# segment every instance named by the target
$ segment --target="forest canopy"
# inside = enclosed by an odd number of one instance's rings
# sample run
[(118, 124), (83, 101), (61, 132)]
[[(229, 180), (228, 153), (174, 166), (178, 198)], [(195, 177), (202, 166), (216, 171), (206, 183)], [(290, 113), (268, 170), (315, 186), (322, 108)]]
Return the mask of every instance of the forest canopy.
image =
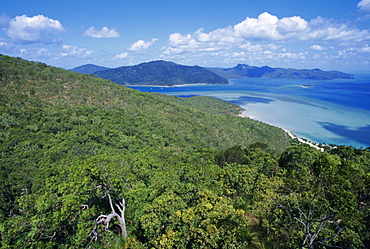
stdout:
[(128, 85), (153, 85), (170, 86), (186, 84), (197, 84), (201, 83), (214, 84), (228, 84), (228, 80), (206, 69), (199, 66), (186, 66), (166, 61), (161, 60), (157, 61), (151, 61), (132, 66), (124, 66), (112, 69), (108, 69), (94, 72), (94, 75), (101, 78), (107, 79), (119, 84)]
[(234, 104), (208, 97), (181, 98), (153, 93), (143, 93), (106, 80), (0, 54), (0, 168), (0, 245), (4, 248), (331, 248), (365, 248), (370, 246), (370, 150), (341, 146), (324, 146), (324, 152), (293, 140), (281, 129), (246, 118), (238, 117), (242, 109)]

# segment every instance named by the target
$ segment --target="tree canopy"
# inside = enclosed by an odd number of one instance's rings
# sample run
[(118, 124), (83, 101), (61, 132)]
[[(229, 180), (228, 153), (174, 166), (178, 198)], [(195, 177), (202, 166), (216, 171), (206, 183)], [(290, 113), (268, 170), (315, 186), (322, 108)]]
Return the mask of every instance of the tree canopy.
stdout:
[(0, 56), (0, 82), (2, 90), (0, 94), (0, 245), (4, 248), (331, 248), (365, 248), (370, 246), (370, 150), (341, 146), (326, 147), (324, 152), (292, 140), (279, 128), (237, 116), (240, 110), (236, 105), (216, 99), (199, 97), (184, 99), (152, 93), (143, 93), (105, 80), (7, 56)]

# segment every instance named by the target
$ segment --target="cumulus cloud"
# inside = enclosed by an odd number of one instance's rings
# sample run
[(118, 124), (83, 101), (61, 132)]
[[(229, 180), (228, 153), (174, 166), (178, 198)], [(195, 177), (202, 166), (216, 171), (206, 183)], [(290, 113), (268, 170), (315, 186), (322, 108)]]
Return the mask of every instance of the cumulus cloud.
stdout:
[(281, 46), (274, 45), (276, 44), (271, 44), (265, 45), (259, 44), (253, 45), (251, 42), (247, 41), (238, 47), (241, 49), (250, 52), (255, 52), (265, 50), (276, 50)]
[(125, 53), (118, 54), (113, 57), (113, 59), (123, 59), (128, 58), (128, 53), (127, 52)]
[(363, 52), (370, 53), (370, 47), (366, 46), (362, 48), (358, 51), (360, 52)]
[(50, 35), (55, 34), (64, 30), (63, 26), (61, 24), (58, 20), (54, 20), (49, 18), (42, 15), (39, 15), (31, 17), (27, 17), (26, 15), (21, 15), (23, 16), (18, 16), (11, 20), (10, 19), (9, 25), (6, 31), (7, 36), (11, 38), (13, 41), (23, 43), (48, 42), (50, 42)]
[(83, 48), (78, 48), (77, 46), (69, 45), (63, 45), (61, 48), (61, 50), (60, 55), (64, 57), (66, 56), (70, 56), (85, 57), (90, 55), (94, 52), (93, 51)]
[[(332, 20), (319, 17), (310, 21), (307, 21), (298, 16), (279, 18), (266, 12), (255, 18), (248, 17), (243, 21), (235, 25), (224, 28), (220, 28), (207, 33), (203, 29), (199, 29), (193, 33), (184, 35), (179, 33), (172, 33), (169, 37), (167, 46), (162, 48), (162, 54), (180, 54), (188, 52), (209, 51), (214, 51), (228, 49), (235, 47), (251, 52), (256, 51), (261, 51), (265, 49), (258, 45), (251, 44), (251, 41), (258, 42), (264, 42), (268, 41), (283, 42), (312, 41), (353, 42), (360, 42), (366, 40), (370, 40), (370, 31), (366, 29), (362, 30), (354, 28), (342, 23), (337, 23)], [(319, 47), (315, 46), (310, 49), (319, 49)]]
[(174, 33), (169, 36), (168, 42), (168, 46), (162, 47), (162, 53), (167, 54), (180, 54), (188, 52), (207, 51), (212, 52), (229, 49), (236, 44), (240, 44), (243, 40), (243, 39), (232, 37), (226, 35), (227, 31), (221, 29), (208, 33), (208, 34), (203, 32), (203, 29), (199, 29), (193, 34), (182, 35), (179, 33)]
[(310, 23), (311, 30), (304, 39), (309, 40), (316, 41), (314, 40), (336, 41), (343, 42), (347, 41), (351, 41), (358, 42), (370, 39), (370, 34), (369, 30), (365, 29), (364, 30), (360, 30), (356, 28), (350, 27), (345, 24), (336, 23), (329, 19), (321, 18), (323, 17), (318, 17), (318, 18), (311, 20)]
[(321, 51), (327, 49), (319, 45), (313, 45), (309, 48), (312, 50)]
[(117, 38), (120, 36), (118, 32), (114, 29), (110, 29), (106, 27), (104, 27), (100, 30), (96, 30), (94, 26), (93, 26), (84, 32), (84, 36), (87, 36), (95, 38)]
[(369, 12), (370, 14), (370, 0), (363, 0), (359, 2), (357, 6), (358, 6), (360, 11), (367, 12)]
[(146, 50), (155, 43), (155, 42), (159, 40), (156, 38), (154, 38), (150, 41), (139, 40), (131, 45), (128, 49), (130, 51), (137, 51), (135, 52)]
[(235, 36), (250, 39), (256, 39), (260, 40), (264, 39), (271, 40), (284, 40), (296, 37), (309, 30), (308, 22), (300, 17), (296, 16), (279, 19), (275, 16), (265, 12), (258, 16), (258, 18), (251, 18), (247, 17), (245, 20), (238, 24), (233, 27)]

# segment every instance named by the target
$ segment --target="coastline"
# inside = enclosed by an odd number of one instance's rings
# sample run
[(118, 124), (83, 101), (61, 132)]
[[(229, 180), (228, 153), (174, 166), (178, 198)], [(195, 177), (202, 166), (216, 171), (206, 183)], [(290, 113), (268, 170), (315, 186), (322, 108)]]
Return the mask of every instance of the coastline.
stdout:
[[(293, 139), (297, 139), (299, 142), (307, 144), (312, 147), (316, 149), (322, 151), (320, 152), (324, 152), (324, 148), (322, 148), (311, 142), (305, 140), (304, 138), (300, 137), (299, 137), (291, 131), (283, 128), (281, 127), (277, 127), (285, 131), (285, 133)], [(252, 117), (246, 116), (241, 113), (237, 115), (239, 117), (251, 119), (257, 121), (262, 122)]]
[[(173, 87), (133, 86), (133, 89), (183, 97), (200, 95), (214, 97), (236, 104), (246, 110), (242, 113), (250, 118), (291, 131), (300, 137), (324, 148), (330, 145), (339, 145), (352, 146), (356, 148), (366, 148), (370, 146), (369, 126), (370, 122), (370, 106), (367, 98), (370, 74), (356, 75), (356, 82), (350, 84), (345, 80), (321, 81), (306, 80), (298, 81), (279, 79), (241, 79), (229, 80), (229, 85), (212, 85), (204, 84), (196, 86), (188, 85)], [(313, 85), (307, 89), (300, 87), (304, 85)]]
[(192, 83), (190, 84), (182, 84), (169, 86), (167, 85), (126, 85), (124, 86), (131, 87), (157, 87), (155, 88), (163, 87), (161, 88), (165, 87), (167, 88), (174, 87), (180, 87), (187, 86), (204, 85), (221, 85), (223, 84), (218, 84), (202, 83)]
[(299, 142), (307, 144), (310, 146), (319, 150), (322, 152), (324, 152), (324, 149), (311, 142), (307, 141), (300, 137), (299, 137), (291, 131), (287, 130), (283, 128), (279, 127), (279, 128), (283, 129), (286, 133), (287, 134), (293, 139), (297, 139)]

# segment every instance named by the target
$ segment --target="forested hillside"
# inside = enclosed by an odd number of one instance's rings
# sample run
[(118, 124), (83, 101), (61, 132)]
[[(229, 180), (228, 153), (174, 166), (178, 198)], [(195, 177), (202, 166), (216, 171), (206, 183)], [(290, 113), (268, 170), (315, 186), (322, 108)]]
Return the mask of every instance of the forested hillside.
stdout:
[(224, 68), (209, 68), (207, 69), (219, 75), (228, 79), (251, 78), (257, 77), (258, 78), (262, 77), (267, 78), (272, 78), (295, 79), (310, 79), (321, 80), (344, 79), (353, 79), (353, 75), (352, 75), (337, 71), (323, 71), (319, 69), (299, 69), (287, 68), (289, 69), (281, 68), (273, 68), (266, 66), (259, 67), (246, 65), (247, 64), (238, 64), (236, 67), (223, 69)]
[(92, 74), (98, 71), (108, 70), (112, 68), (110, 68), (99, 66), (92, 64), (88, 64), (84, 65), (70, 69), (71, 71), (79, 73), (88, 74)]
[(195, 84), (199, 83), (216, 84), (228, 84), (228, 80), (204, 68), (197, 66), (187, 66), (161, 60), (159, 61), (152, 61), (133, 66), (124, 66), (117, 68), (95, 72), (94, 75), (101, 78), (107, 79), (119, 84), (126, 85), (154, 85), (171, 86), (185, 84)]
[(3, 248), (323, 248), (327, 245), (343, 248), (369, 248), (370, 225), (370, 150), (339, 146), (328, 147), (323, 152), (291, 140), (281, 129), (248, 119), (235, 116), (242, 110), (236, 105), (213, 98), (197, 97), (184, 99), (152, 93), (144, 93), (101, 79), (48, 66), (44, 64), (0, 55), (0, 168), (0, 243)]

